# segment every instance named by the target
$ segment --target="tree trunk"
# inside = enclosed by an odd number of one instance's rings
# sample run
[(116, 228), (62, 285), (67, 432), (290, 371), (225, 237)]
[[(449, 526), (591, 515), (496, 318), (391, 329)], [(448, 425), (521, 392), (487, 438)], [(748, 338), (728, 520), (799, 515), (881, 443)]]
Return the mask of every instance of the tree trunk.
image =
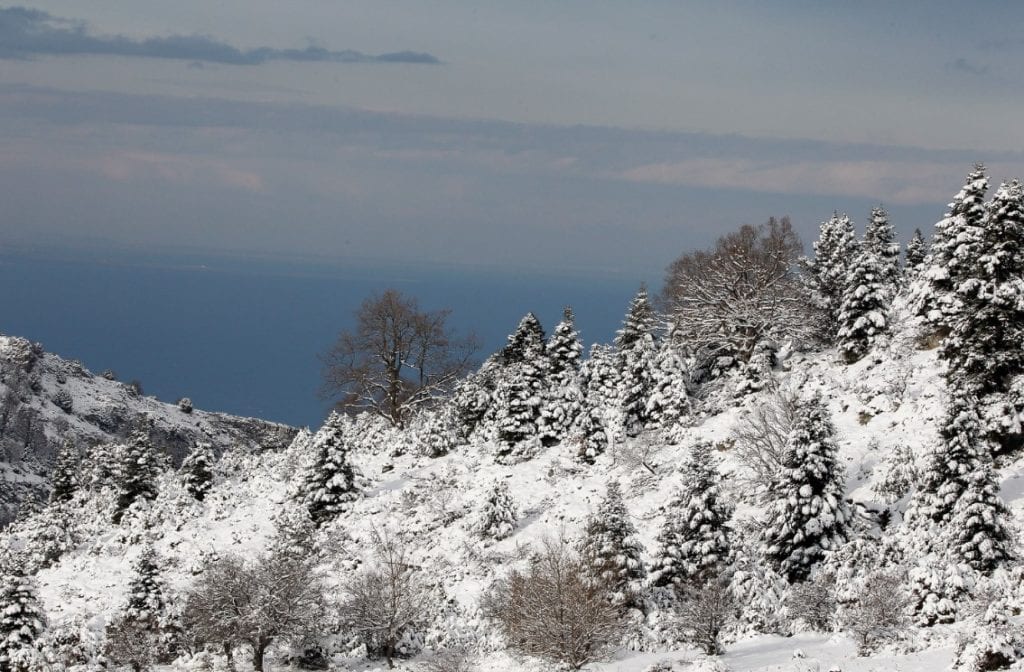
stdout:
[(255, 672), (264, 672), (264, 657), (265, 651), (270, 642), (267, 640), (258, 640), (252, 644), (253, 650), (252, 664)]
[(234, 672), (235, 668), (233, 654), (233, 648), (229, 642), (223, 642), (223, 649), (228, 669)]

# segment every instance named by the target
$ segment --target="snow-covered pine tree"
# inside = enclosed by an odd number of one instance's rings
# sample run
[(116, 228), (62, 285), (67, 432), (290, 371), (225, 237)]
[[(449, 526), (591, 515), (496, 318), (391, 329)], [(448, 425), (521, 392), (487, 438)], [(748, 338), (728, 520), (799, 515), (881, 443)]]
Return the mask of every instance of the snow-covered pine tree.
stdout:
[(649, 414), (651, 397), (655, 390), (657, 359), (658, 349), (652, 334), (647, 333), (633, 342), (629, 349), (620, 352), (621, 379), (620, 386), (622, 420), (625, 434), (630, 437), (637, 437), (653, 420)]
[(167, 604), (165, 599), (163, 582), (160, 575), (161, 571), (155, 550), (151, 542), (146, 542), (133, 568), (133, 575), (128, 587), (128, 599), (123, 616), (132, 623), (150, 631), (159, 629), (161, 619), (165, 613)]
[(876, 207), (872, 210), (865, 229), (863, 246), (874, 251), (874, 255), (879, 261), (881, 268), (881, 275), (880, 280), (890, 295), (894, 295), (901, 281), (900, 258), (900, 247), (895, 235), (894, 229), (889, 220), (887, 211), (882, 207)]
[(509, 463), (531, 458), (534, 452), (533, 440), (539, 437), (542, 402), (547, 390), (547, 362), (543, 330), (533, 313), (528, 313), (521, 321), (502, 353), (504, 367), (494, 395), (495, 423), (499, 445), (498, 460)]
[(609, 411), (619, 409), (620, 392), (619, 394), (621, 374), (616, 364), (615, 352), (611, 346), (595, 343), (590, 348), (589, 356), (581, 368), (581, 377), (588, 405), (597, 409)]
[(338, 425), (329, 419), (314, 437), (312, 448), (316, 457), (305, 475), (301, 491), (301, 497), (315, 523), (319, 526), (329, 522), (346, 509), (348, 505), (359, 497), (355, 471), (348, 460), (348, 450)]
[(1013, 557), (1014, 540), (1009, 525), (1010, 514), (999, 493), (999, 485), (991, 457), (988, 453), (983, 453), (966, 479), (966, 488), (955, 503), (948, 527), (950, 553), (955, 559), (968, 565), (973, 569), (987, 575)]
[(845, 493), (843, 469), (838, 460), (834, 428), (827, 409), (819, 394), (799, 404), (795, 422), (787, 442), (779, 481), (770, 489), (777, 496), (768, 509), (768, 518), (763, 534), (767, 557), (790, 582), (802, 581), (808, 576), (815, 563), (845, 540), (852, 515), (844, 498)]
[(498, 540), (505, 539), (514, 532), (518, 518), (518, 513), (516, 505), (506, 481), (500, 480), (493, 483), (481, 505), (474, 524), (474, 530), (480, 537)]
[(586, 403), (584, 409), (577, 419), (578, 444), (577, 459), (586, 464), (594, 464), (598, 456), (607, 450), (609, 439), (604, 424), (603, 416), (599, 408)]
[(978, 229), (982, 226), (985, 215), (984, 199), (989, 186), (983, 164), (976, 164), (973, 171), (967, 176), (965, 185), (954, 198), (945, 217), (936, 224), (933, 238), (915, 294), (918, 314), (924, 317), (940, 335), (945, 335), (961, 307), (957, 289), (966, 272), (965, 261), (973, 256), (972, 250)]
[(718, 575), (730, 561), (731, 549), (729, 523), (734, 508), (722, 499), (717, 461), (710, 442), (699, 442), (692, 447), (689, 459), (682, 467), (682, 483), (668, 505), (665, 520), (657, 539), (659, 548), (651, 573), (656, 586), (679, 586), (695, 583), (701, 584)]
[(118, 487), (118, 495), (113, 519), (115, 523), (119, 523), (124, 513), (132, 504), (141, 499), (150, 500), (155, 499), (157, 492), (156, 481), (161, 469), (161, 460), (146, 431), (141, 429), (134, 432), (130, 437), (121, 456), (118, 472), (115, 476)]
[(622, 496), (619, 482), (609, 481), (605, 496), (587, 521), (581, 547), (581, 554), (593, 574), (595, 580), (608, 590), (613, 603), (631, 606), (636, 606), (645, 573), (642, 561), (642, 548), (636, 537), (637, 531), (630, 518)]
[(837, 331), (841, 303), (851, 262), (856, 252), (857, 242), (853, 225), (848, 216), (835, 212), (832, 217), (821, 224), (818, 240), (813, 243), (814, 257), (804, 260), (806, 269), (805, 280), (816, 304), (823, 314), (824, 320), (821, 330), (823, 337), (828, 341), (834, 339)]
[(914, 232), (910, 240), (907, 244), (905, 252), (905, 274), (909, 280), (916, 278), (923, 268), (928, 252), (927, 244), (919, 228), (915, 228)]
[(42, 633), (46, 626), (45, 615), (39, 604), (33, 580), (21, 572), (8, 568), (0, 578), (0, 672), (10, 672), (16, 669), (12, 660), (19, 652), (32, 646), (35, 641)]
[(80, 468), (80, 461), (78, 451), (70, 439), (66, 439), (57, 453), (51, 476), (51, 482), (52, 488), (49, 499), (50, 503), (62, 503), (70, 501), (76, 492), (79, 483), (78, 476)]
[(652, 427), (670, 428), (676, 426), (689, 411), (689, 400), (687, 388), (687, 373), (685, 364), (672, 335), (671, 330), (662, 341), (655, 356), (653, 371), (652, 391), (647, 400), (646, 414)]
[(892, 276), (891, 259), (884, 259), (878, 255), (878, 247), (865, 240), (859, 249), (849, 269), (840, 307), (837, 336), (840, 353), (847, 363), (853, 363), (863, 358), (888, 329), (888, 310), (894, 295), (897, 278)]
[(957, 256), (960, 263), (958, 281), (955, 287), (962, 310), (946, 323), (952, 328), (939, 353), (949, 364), (948, 376), (952, 382), (981, 397), (989, 394), (1006, 392), (1013, 378), (1024, 372), (1024, 248), (1024, 188), (1017, 180), (1000, 185), (988, 207), (982, 225), (974, 230), (972, 241), (965, 254)]
[(485, 420), (494, 413), (494, 395), (501, 366), (501, 353), (496, 353), (483, 362), (479, 370), (460, 380), (456, 385), (452, 398), (458, 435), (461, 440), (466, 440), (483, 425), (486, 426)]
[(583, 393), (580, 386), (580, 374), (581, 356), (583, 348), (574, 321), (574, 317), (571, 307), (566, 307), (563, 314), (563, 320), (557, 325), (548, 342), (546, 350), (548, 360), (547, 381), (547, 393), (543, 403), (541, 423), (542, 440), (545, 444), (552, 445), (564, 439), (582, 409)]
[(615, 340), (615, 347), (620, 354), (630, 349), (646, 335), (654, 333), (655, 325), (655, 313), (650, 301), (646, 286), (642, 283), (640, 288), (631, 302), (624, 319), (622, 328), (617, 332)]
[(213, 476), (211, 468), (215, 458), (211, 444), (204, 442), (199, 442), (192, 449), (182, 462), (180, 469), (180, 473), (184, 487), (197, 501), (203, 501), (212, 484)]

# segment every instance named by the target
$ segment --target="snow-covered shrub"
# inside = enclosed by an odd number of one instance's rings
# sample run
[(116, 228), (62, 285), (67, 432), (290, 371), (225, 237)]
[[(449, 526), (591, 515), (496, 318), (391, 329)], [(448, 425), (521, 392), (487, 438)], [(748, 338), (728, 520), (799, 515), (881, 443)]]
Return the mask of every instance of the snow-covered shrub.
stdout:
[(506, 482), (502, 480), (494, 483), (489, 489), (486, 496), (480, 506), (474, 526), (474, 530), (479, 536), (496, 540), (500, 540), (509, 536), (514, 532), (518, 517), (517, 507)]
[(936, 554), (928, 554), (909, 570), (909, 584), (911, 596), (911, 607), (916, 625), (927, 626), (942, 623), (952, 623), (957, 617), (957, 603), (967, 595), (973, 584), (973, 576), (968, 567), (955, 564), (947, 557)]
[(790, 617), (802, 621), (809, 629), (821, 632), (829, 632), (833, 630), (835, 616), (838, 607), (835, 590), (835, 576), (829, 572), (817, 571), (807, 581), (793, 586), (786, 601)]
[(892, 448), (890, 452), (884, 457), (876, 472), (881, 474), (874, 482), (872, 488), (887, 504), (892, 504), (909, 494), (917, 480), (918, 475), (913, 452), (908, 445), (901, 444)]
[(182, 397), (177, 401), (177, 405), (179, 409), (185, 414), (189, 414), (193, 412), (194, 408), (192, 400), (188, 397)]
[(1009, 668), (1024, 657), (1024, 637), (1017, 626), (1010, 621), (1011, 615), (1005, 602), (999, 601), (990, 605), (983, 614), (976, 618), (976, 625), (968, 632), (961, 632), (957, 638), (953, 664), (954, 669), (970, 672), (983, 672)]
[(725, 575), (711, 578), (702, 583), (683, 586), (679, 590), (679, 602), (676, 608), (678, 616), (678, 627), (684, 641), (697, 646), (707, 655), (718, 655), (724, 652), (721, 640), (721, 634), (736, 617), (736, 602)]
[(66, 389), (61, 389), (54, 394), (52, 398), (53, 403), (64, 412), (70, 414), (73, 409), (73, 399), (70, 393)]

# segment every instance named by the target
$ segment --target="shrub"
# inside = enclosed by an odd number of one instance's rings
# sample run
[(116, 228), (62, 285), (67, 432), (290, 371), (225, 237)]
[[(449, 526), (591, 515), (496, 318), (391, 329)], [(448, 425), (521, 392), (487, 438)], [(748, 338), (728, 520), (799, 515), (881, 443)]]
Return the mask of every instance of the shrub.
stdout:
[(699, 647), (708, 655), (718, 655), (725, 652), (720, 640), (720, 633), (735, 619), (736, 605), (727, 577), (719, 576), (699, 585), (690, 585), (679, 590), (680, 602), (676, 609), (679, 619), (678, 627), (684, 640)]
[(55, 393), (52, 399), (53, 403), (64, 412), (70, 414), (73, 409), (73, 400), (71, 394), (66, 390), (62, 389)]
[(191, 399), (187, 397), (183, 397), (178, 400), (177, 404), (179, 409), (185, 414), (189, 414), (193, 412), (193, 403)]
[(794, 586), (787, 601), (787, 605), (791, 616), (800, 620), (808, 627), (815, 631), (824, 632), (832, 632), (837, 606), (835, 587), (836, 577), (830, 573), (821, 572), (817, 574), (807, 581)]
[(853, 636), (857, 644), (859, 655), (870, 655), (879, 645), (899, 639), (910, 624), (907, 613), (910, 601), (903, 584), (904, 577), (893, 571), (877, 571), (868, 576), (857, 594), (855, 603), (846, 610), (845, 627)]

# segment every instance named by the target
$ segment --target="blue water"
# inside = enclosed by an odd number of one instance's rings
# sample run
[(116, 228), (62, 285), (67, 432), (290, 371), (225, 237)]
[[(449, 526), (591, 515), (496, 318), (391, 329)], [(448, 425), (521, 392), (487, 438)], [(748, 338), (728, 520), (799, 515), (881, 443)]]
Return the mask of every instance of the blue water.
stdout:
[(42, 254), (37, 252), (0, 255), (0, 332), (41, 342), (47, 350), (80, 361), (94, 373), (113, 368), (121, 381), (140, 380), (146, 393), (170, 402), (187, 395), (200, 408), (269, 419), (300, 426), (318, 426), (331, 404), (317, 397), (321, 370), (317, 355), (331, 344), (339, 330), (351, 325), (353, 312), (368, 294), (391, 286), (418, 298), (423, 309), (452, 308), (451, 324), (460, 331), (475, 330), (482, 343), (480, 358), (498, 349), (526, 311), (534, 310), (548, 331), (559, 321), (564, 304), (573, 306), (585, 344), (610, 340), (642, 278), (502, 272), (443, 268), (394, 269), (257, 260), (183, 257)]

